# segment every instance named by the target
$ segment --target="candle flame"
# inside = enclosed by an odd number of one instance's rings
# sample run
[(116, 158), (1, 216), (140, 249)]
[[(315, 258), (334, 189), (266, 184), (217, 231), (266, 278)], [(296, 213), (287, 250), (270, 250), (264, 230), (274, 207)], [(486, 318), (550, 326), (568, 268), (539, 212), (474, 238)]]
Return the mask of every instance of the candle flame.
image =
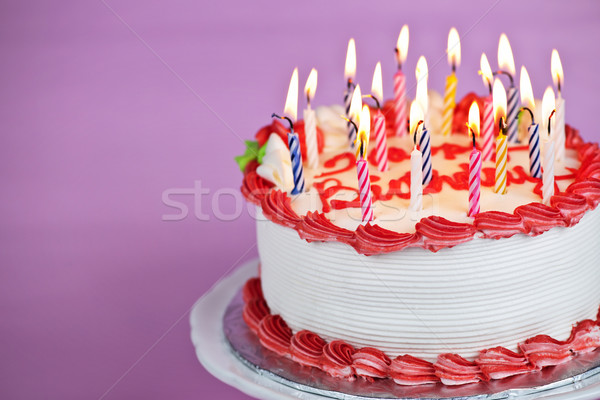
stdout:
[(552, 114), (555, 109), (555, 96), (553, 88), (550, 86), (548, 86), (545, 91), (542, 100), (542, 123), (546, 132), (548, 132), (548, 126), (549, 120)]
[(372, 84), (371, 93), (382, 105), (383, 101), (383, 90), (382, 77), (381, 64), (379, 61), (376, 65), (373, 76)]
[(453, 69), (457, 68), (460, 64), (461, 60), (461, 49), (460, 38), (457, 30), (453, 27), (450, 31), (448, 37), (448, 43), (447, 48), (448, 60), (449, 64)]
[(414, 135), (415, 131), (419, 123), (423, 121), (424, 118), (423, 111), (419, 103), (415, 99), (411, 104), (409, 115), (410, 130), (409, 130), (411, 135)]
[(369, 141), (370, 131), (370, 111), (368, 105), (364, 105), (360, 113), (360, 122), (358, 128), (358, 132), (355, 143), (355, 146), (357, 150), (356, 156), (358, 159), (362, 148), (363, 150), (363, 159), (367, 160), (367, 150)]
[(476, 136), (480, 136), (480, 113), (478, 103), (474, 100), (470, 107), (468, 117), (468, 124), (471, 130)]
[(358, 84), (354, 90), (351, 100), (351, 103), (348, 117), (357, 124), (358, 124), (360, 120), (360, 116), (362, 105), (362, 98), (360, 86)]
[(535, 109), (535, 103), (533, 93), (532, 85), (527, 71), (525, 67), (526, 66), (522, 66), (520, 74), (520, 88), (521, 102), (523, 106), (529, 108), (533, 113)]
[(511, 76), (515, 76), (515, 66), (514, 59), (511, 47), (507, 37), (503, 32), (500, 37), (499, 41), (498, 52), (498, 63), (500, 70), (508, 72)]
[(497, 124), (502, 117), (506, 118), (507, 99), (506, 95), (506, 91), (503, 84), (499, 79), (495, 79), (493, 87), (493, 99), (494, 119)]
[(318, 78), (318, 73), (316, 69), (312, 68), (305, 85), (305, 93), (309, 102), (313, 99), (316, 91)]
[(298, 68), (295, 68), (292, 75), (290, 82), (285, 104), (284, 110), (284, 114), (288, 116), (292, 121), (292, 122), (296, 122), (297, 118), (298, 92)]
[(482, 76), (483, 82), (486, 87), (491, 85), (493, 81), (493, 76), (491, 68), (489, 62), (485, 53), (482, 53), (480, 61), (480, 70), (479, 72)]
[(554, 84), (558, 89), (562, 88), (564, 78), (562, 64), (557, 50), (553, 49), (551, 57), (551, 69), (552, 77)]
[(401, 65), (406, 61), (409, 43), (409, 30), (407, 25), (404, 25), (401, 30), (397, 39), (396, 54), (398, 64)]
[(351, 38), (348, 43), (345, 66), (345, 72), (344, 76), (345, 80), (354, 80), (356, 72), (356, 49), (355, 42), (353, 38)]
[(416, 99), (419, 103), (421, 107), (423, 114), (427, 114), (428, 108), (428, 69), (427, 62), (424, 56), (421, 56), (418, 61), (415, 71), (417, 82), (416, 95)]

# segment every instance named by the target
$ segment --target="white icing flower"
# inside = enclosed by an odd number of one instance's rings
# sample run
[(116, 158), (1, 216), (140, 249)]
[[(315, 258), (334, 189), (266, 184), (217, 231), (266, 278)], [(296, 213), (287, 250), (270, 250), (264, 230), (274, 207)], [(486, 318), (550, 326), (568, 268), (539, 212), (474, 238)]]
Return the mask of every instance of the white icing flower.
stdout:
[(278, 189), (287, 192), (291, 191), (294, 187), (293, 175), (289, 150), (278, 134), (271, 133), (267, 141), (265, 153), (261, 164), (256, 171), (258, 175), (276, 185)]
[(317, 123), (318, 127), (328, 133), (325, 135), (324, 152), (335, 152), (344, 151), (349, 148), (347, 125), (347, 122), (341, 117), (346, 114), (344, 108), (340, 105), (335, 105), (330, 107), (321, 106), (316, 109)]

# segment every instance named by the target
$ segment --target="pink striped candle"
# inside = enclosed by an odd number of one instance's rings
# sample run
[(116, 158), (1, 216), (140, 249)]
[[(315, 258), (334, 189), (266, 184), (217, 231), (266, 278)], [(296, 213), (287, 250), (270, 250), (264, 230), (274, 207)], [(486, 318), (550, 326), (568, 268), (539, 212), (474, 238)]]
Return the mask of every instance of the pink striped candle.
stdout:
[(480, 197), (481, 175), (481, 152), (477, 150), (474, 146), (469, 159), (469, 209), (468, 216), (472, 217), (480, 212)]
[(494, 132), (494, 123), (493, 106), (493, 102), (492, 95), (490, 95), (484, 99), (483, 116), (482, 130), (484, 143), (483, 144), (483, 148), (482, 155), (483, 161), (488, 161), (492, 159), (493, 154)]
[(385, 118), (379, 109), (373, 119), (373, 124), (375, 132), (376, 140), (376, 161), (379, 171), (383, 172), (388, 170), (388, 154), (386, 132), (386, 127)]
[(357, 168), (359, 187), (359, 193), (362, 212), (362, 222), (368, 222), (374, 220), (372, 205), (371, 190), (370, 175), (369, 177), (368, 162), (363, 158), (359, 158), (356, 162)]
[(407, 111), (406, 88), (406, 83), (405, 76), (400, 69), (394, 74), (394, 109), (395, 113), (394, 128), (396, 136), (403, 136), (407, 134)]

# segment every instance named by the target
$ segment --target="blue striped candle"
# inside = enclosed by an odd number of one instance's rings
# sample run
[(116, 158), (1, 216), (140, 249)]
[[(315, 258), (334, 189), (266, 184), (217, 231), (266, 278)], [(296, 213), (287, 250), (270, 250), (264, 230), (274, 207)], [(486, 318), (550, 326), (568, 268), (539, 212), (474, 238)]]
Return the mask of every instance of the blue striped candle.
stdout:
[(509, 143), (519, 143), (518, 132), (518, 118), (520, 107), (519, 90), (514, 86), (510, 86), (507, 91), (507, 134)]
[(419, 142), (419, 147), (422, 154), (422, 181), (423, 185), (427, 185), (431, 181), (432, 177), (432, 168), (431, 149), (430, 136), (426, 127), (423, 126)]
[(529, 138), (529, 148), (530, 170), (530, 175), (535, 178), (542, 178), (541, 168), (540, 151), (540, 141), (538, 129), (539, 128), (539, 124), (532, 123), (528, 128)]
[(300, 148), (300, 144), (298, 135), (292, 130), (288, 134), (288, 144), (290, 152), (294, 183), (294, 187), (290, 194), (301, 194), (304, 190), (304, 182), (303, 169), (302, 158)]

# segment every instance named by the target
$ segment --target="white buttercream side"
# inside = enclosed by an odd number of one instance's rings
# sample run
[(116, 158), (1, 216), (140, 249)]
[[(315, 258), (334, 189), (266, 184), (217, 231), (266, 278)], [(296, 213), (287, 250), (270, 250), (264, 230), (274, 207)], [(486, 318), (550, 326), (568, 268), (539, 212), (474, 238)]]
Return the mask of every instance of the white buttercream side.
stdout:
[(600, 302), (600, 237), (597, 233), (600, 222), (600, 210), (588, 211), (577, 226), (566, 228), (557, 227), (537, 237), (518, 235), (502, 240), (478, 239), (433, 253), (421, 248), (411, 248), (398, 252), (373, 256), (359, 255), (350, 245), (334, 242), (307, 242), (299, 238), (296, 231), (259, 218), (257, 224), (258, 247), (262, 266), (262, 284), (265, 298), (273, 314), (280, 314), (294, 331), (307, 328), (328, 340), (341, 339), (357, 347), (372, 346), (382, 350), (391, 357), (407, 353), (433, 362), (438, 354), (452, 352), (472, 359), (483, 349), (501, 345), (515, 351), (518, 343), (537, 334), (546, 334), (558, 339), (567, 339), (573, 323), (588, 318), (595, 318)]

